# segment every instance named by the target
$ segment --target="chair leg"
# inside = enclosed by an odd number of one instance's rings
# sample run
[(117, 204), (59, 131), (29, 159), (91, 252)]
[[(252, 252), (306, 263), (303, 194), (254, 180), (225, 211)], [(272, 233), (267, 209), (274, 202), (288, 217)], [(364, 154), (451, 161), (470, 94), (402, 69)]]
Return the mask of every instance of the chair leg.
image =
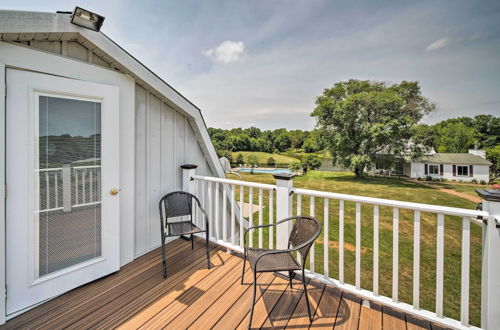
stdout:
[(302, 281), (304, 289), (304, 292), (306, 300), (307, 307), (309, 319), (311, 323), (313, 321), (311, 312), (309, 300), (307, 290), (307, 286), (305, 280), (305, 276), (304, 267), (302, 270)]
[(254, 270), (253, 274), (254, 274), (254, 283), (253, 294), (252, 305), (250, 313), (248, 328), (251, 329), (252, 320), (253, 316), (254, 309), (256, 296), (257, 277), (256, 274), (257, 274)]
[(291, 290), (293, 287), (292, 281), (293, 277), (291, 276), (293, 276), (293, 272), (291, 271), (289, 271), (289, 282)]
[(194, 237), (192, 233), (191, 235), (191, 241), (192, 249), (194, 249)]
[(207, 229), (206, 236), (206, 251), (207, 257), (208, 269), (211, 269), (210, 259), (209, 246), (209, 234)]
[(164, 240), (162, 240), (162, 258), (163, 276), (165, 278), (167, 278), (167, 273), (166, 256), (166, 250), (164, 242)]
[(244, 278), (245, 269), (246, 263), (246, 248), (244, 251), (243, 263), (241, 280), (241, 284), (243, 284)]

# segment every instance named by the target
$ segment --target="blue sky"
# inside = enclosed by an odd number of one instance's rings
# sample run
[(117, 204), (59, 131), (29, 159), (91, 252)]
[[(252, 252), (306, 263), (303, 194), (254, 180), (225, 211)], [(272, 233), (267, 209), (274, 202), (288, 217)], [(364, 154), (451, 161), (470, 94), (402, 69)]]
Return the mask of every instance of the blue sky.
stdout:
[(228, 128), (238, 126), (246, 127), (253, 125), (266, 129), (285, 127), (289, 129), (313, 129), (314, 121), (309, 115), (314, 106), (315, 97), (335, 82), (351, 78), (377, 80), (397, 83), (403, 80), (419, 80), (424, 94), (438, 104), (438, 110), (424, 121), (432, 123), (446, 118), (484, 113), (500, 115), (500, 1), (469, 0), (429, 1), (298, 1), (248, 1), (238, 0), (216, 1), (136, 1), (39, 1), (1, 0), (0, 8), (43, 11), (71, 10), (77, 5), (106, 16), (103, 31), (202, 109), (206, 121), (209, 126)]

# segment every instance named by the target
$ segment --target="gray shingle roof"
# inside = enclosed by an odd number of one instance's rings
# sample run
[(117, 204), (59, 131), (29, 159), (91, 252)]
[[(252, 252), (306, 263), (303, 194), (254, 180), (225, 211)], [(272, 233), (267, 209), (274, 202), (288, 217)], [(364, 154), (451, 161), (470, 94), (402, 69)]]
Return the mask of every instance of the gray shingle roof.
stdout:
[(424, 163), (431, 163), (452, 164), (475, 165), (492, 165), (489, 161), (479, 156), (467, 153), (435, 153), (435, 154), (423, 156), (418, 159), (413, 160), (413, 162)]

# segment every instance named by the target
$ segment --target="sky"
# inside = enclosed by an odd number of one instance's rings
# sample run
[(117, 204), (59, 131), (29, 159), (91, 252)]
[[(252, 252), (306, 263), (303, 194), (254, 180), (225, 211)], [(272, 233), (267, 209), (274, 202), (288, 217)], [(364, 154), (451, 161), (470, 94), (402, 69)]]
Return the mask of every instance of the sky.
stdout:
[(0, 8), (52, 12), (59, 10), (71, 10), (77, 5), (107, 17), (101, 30), (200, 108), (208, 126), (224, 128), (256, 126), (263, 129), (313, 129), (316, 122), (310, 116), (317, 96), (336, 82), (354, 78), (398, 83), (403, 80), (419, 81), (424, 95), (437, 104), (437, 110), (423, 120), (429, 124), (448, 118), (481, 114), (500, 115), (500, 1), (472, 0), (394, 1), (268, 0), (201, 0), (163, 1), (135, 0), (113, 1), (83, 0), (76, 2), (65, 0), (0, 0)]

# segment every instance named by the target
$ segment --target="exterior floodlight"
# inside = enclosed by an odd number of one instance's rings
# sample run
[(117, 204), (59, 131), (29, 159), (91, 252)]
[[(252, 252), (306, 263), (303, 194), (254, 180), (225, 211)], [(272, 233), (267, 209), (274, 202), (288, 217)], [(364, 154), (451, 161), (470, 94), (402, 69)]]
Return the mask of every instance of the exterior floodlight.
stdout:
[(76, 6), (72, 16), (71, 23), (95, 31), (99, 31), (102, 25), (105, 18), (104, 17), (86, 10)]

